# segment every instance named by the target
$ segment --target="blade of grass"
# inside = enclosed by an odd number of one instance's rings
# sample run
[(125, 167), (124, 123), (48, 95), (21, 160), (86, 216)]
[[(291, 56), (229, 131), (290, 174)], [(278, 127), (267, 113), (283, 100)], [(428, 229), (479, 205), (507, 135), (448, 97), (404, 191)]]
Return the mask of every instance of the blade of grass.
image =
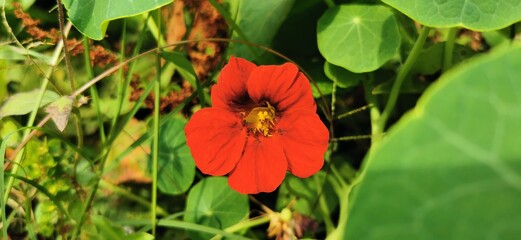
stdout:
[[(161, 51), (161, 41), (157, 41), (156, 66), (156, 75), (154, 93), (154, 101), (153, 124), (153, 132), (152, 155), (152, 190), (151, 211), (152, 235), (156, 236), (156, 227), (157, 221), (156, 217), (157, 197), (157, 191), (158, 185), (157, 181), (158, 177), (158, 163), (159, 141), (159, 132), (160, 110), (161, 83), (161, 59), (160, 55)], [(158, 17), (158, 22), (161, 23), (161, 18), (160, 11), (157, 11)], [(162, 39), (161, 35), (161, 31), (157, 31), (157, 39)], [(157, 28), (161, 29), (160, 24)]]
[[(100, 137), (102, 143), (106, 141), (106, 136), (105, 131), (103, 125), (102, 112), (101, 114), (100, 102), (98, 92), (95, 85), (92, 85), (89, 89), (94, 107), (96, 112)], [(92, 64), (91, 66), (90, 53), (90, 47), (89, 43), (90, 39), (88, 37), (84, 37), (83, 41), (84, 53), (84, 66), (87, 73), (88, 78), (90, 79), (94, 78), (94, 74)]]
[[(0, 197), (1, 218), (3, 223), (2, 230), (2, 239), (8, 239), (7, 236), (7, 232), (8, 224), (6, 219), (6, 215), (5, 202), (3, 197)], [(5, 163), (5, 153), (7, 144), (7, 140), (12, 133), (11, 133), (6, 137), (5, 137), (1, 144), (0, 149), (0, 159), (2, 163), (2, 167)], [(2, 193), (2, 196), (7, 195), (9, 195), (5, 192), (4, 177), (4, 166), (0, 170), (0, 193)]]
[(193, 223), (186, 222), (178, 220), (169, 220), (163, 219), (158, 221), (158, 226), (175, 228), (203, 232), (216, 235), (221, 235), (228, 238), (232, 239), (243, 240), (247, 240), (250, 239), (239, 235), (232, 234), (228, 232), (218, 229), (202, 225), (200, 225)]
[[(118, 121), (120, 118), (121, 109), (123, 105), (124, 99), (127, 94), (127, 89), (130, 84), (132, 77), (137, 61), (132, 61), (129, 65), (127, 73), (125, 77), (125, 81), (122, 87), (118, 96), (118, 105), (117, 112), (111, 124), (108, 142), (105, 146), (105, 148), (110, 148), (112, 144), (115, 139), (135, 114), (148, 95), (153, 85), (149, 85), (142, 95), (134, 105), (130, 113), (126, 116), (131, 116), (126, 118), (120, 123), (118, 128)], [(138, 56), (141, 49), (142, 44), (147, 32), (147, 25), (145, 24), (139, 35), (131, 58), (134, 58)], [(122, 57), (120, 60), (120, 64), (124, 63), (124, 58)], [(124, 52), (121, 52), (122, 56), (123, 56)]]

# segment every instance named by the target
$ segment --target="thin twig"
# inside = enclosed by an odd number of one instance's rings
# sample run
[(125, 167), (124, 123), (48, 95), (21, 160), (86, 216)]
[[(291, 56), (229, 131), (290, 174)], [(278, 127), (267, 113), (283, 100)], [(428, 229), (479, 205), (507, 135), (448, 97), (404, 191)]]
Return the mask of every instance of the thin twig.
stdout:
[(60, 31), (60, 36), (63, 43), (63, 49), (66, 66), (66, 69), (69, 81), (70, 82), (71, 92), (73, 92), (75, 88), (74, 86), (73, 73), (70, 60), (70, 54), (67, 48), (66, 35), (65, 37), (64, 28), (64, 12), (61, 0), (56, 0), (58, 9), (58, 19)]

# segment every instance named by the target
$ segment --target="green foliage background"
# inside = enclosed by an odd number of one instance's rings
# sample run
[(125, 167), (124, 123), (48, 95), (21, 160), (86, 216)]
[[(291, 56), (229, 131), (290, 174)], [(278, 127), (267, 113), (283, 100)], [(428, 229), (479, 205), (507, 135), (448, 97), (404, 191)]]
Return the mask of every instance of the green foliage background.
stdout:
[[(521, 2), (510, 0), (485, 1), (475, 0), (354, 1), (332, 0), (272, 0), (260, 1), (234, 0), (185, 1), (179, 12), (188, 31), (194, 28), (202, 4), (221, 16), (219, 21), (226, 26), (225, 36), (210, 41), (222, 43), (223, 50), (204, 48), (204, 56), (216, 59), (216, 68), (201, 76), (190, 52), (189, 33), (167, 48), (165, 40), (171, 33), (163, 11), (172, 7), (172, 0), (140, 1), (123, 0), (79, 1), (63, 0), (63, 17), (55, 3), (7, 0), (0, 2), (4, 14), (0, 34), (0, 158), (4, 166), (0, 172), (0, 201), (2, 238), (18, 239), (265, 239), (274, 236), (339, 239), (516, 239), (520, 237), (521, 209), (521, 67)], [(250, 196), (239, 194), (228, 187), (226, 177), (205, 176), (196, 169), (184, 136), (184, 126), (194, 112), (210, 104), (210, 86), (216, 81), (220, 68), (232, 54), (260, 64), (278, 64), (294, 60), (309, 77), (321, 118), (329, 128), (331, 137), (324, 168), (313, 177), (302, 179), (288, 175), (276, 192)], [(63, 44), (50, 38), (36, 39), (20, 15), (21, 9), (39, 22), (40, 30), (55, 28), (83, 47), (83, 52), (73, 56), (64, 55)], [(92, 66), (89, 54), (96, 51), (97, 44), (116, 57), (109, 66)], [(173, 95), (180, 98), (173, 106), (163, 107)]]

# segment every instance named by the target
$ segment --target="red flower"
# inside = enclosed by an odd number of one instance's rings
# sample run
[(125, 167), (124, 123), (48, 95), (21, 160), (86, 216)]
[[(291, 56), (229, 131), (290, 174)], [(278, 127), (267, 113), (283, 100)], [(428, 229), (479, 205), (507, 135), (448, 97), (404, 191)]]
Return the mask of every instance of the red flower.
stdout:
[(293, 63), (279, 65), (258, 66), (244, 59), (231, 57), (229, 63), (222, 69), (217, 84), (213, 86), (211, 98), (213, 106), (196, 112), (186, 126), (185, 131), (187, 142), (197, 166), (203, 173), (216, 176), (229, 175), (228, 181), (231, 188), (241, 193), (248, 194), (273, 191), (282, 183), (287, 170), (297, 177), (306, 178), (319, 171), (323, 165), (325, 152), (328, 146), (329, 132), (316, 113), (316, 107), (308, 80)]

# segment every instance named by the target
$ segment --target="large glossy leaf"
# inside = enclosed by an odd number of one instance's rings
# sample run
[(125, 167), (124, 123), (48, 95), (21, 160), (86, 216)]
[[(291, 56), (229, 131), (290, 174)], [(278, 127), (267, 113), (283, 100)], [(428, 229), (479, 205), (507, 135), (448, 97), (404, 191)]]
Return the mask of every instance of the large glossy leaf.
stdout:
[(160, 129), (159, 139), (158, 168), (158, 187), (162, 192), (172, 194), (180, 194), (188, 190), (194, 179), (195, 175), (195, 164), (188, 147), (186, 144), (186, 140), (183, 129), (186, 123), (185, 119), (175, 118), (165, 123)]
[[(288, 14), (295, 0), (265, 0), (261, 1), (239, 0), (235, 0), (231, 1), (232, 7), (238, 8), (238, 15), (236, 19), (236, 22), (238, 26), (246, 36), (248, 40), (260, 45), (269, 46), (278, 29)], [(249, 59), (254, 59), (256, 57), (248, 46), (243, 44), (238, 44), (233, 46), (232, 51), (233, 55)], [(238, 35), (233, 37), (235, 39), (241, 39)], [(261, 51), (257, 51), (258, 55)]]
[(521, 234), (521, 203), (521, 150), (520, 146), (521, 122), (521, 47), (506, 50), (508, 51), (495, 52), (462, 65), (448, 72), (427, 90), (414, 109), (400, 120), (388, 133), (382, 143), (371, 150), (365, 166), (365, 175), (352, 196), (350, 214), (346, 232), (346, 239), (518, 239)]
[(515, 0), (411, 0), (407, 1), (399, 0), (381, 0), (407, 15), (411, 18), (425, 25), (434, 27), (443, 28), (454, 27), (459, 26), (478, 31), (483, 31), (499, 29), (505, 27), (521, 20), (521, 1)]
[(64, 0), (62, 1), (68, 12), (68, 17), (79, 31), (90, 38), (97, 40), (103, 39), (109, 22), (111, 20), (137, 15), (156, 9), (173, 1), (171, 0), (106, 0)]
[(400, 36), (396, 19), (390, 9), (384, 6), (372, 5), (343, 5), (329, 9), (319, 20), (317, 26), (318, 46), (321, 53), (327, 61), (335, 65), (343, 67), (353, 72), (368, 72), (376, 70), (396, 54), (400, 45)]
[[(184, 221), (222, 229), (232, 225), (247, 217), (249, 208), (248, 197), (233, 190), (228, 185), (226, 177), (209, 177), (202, 180), (191, 189), (188, 195), (184, 218)], [(198, 232), (189, 232), (192, 239), (210, 239), (211, 235)]]

